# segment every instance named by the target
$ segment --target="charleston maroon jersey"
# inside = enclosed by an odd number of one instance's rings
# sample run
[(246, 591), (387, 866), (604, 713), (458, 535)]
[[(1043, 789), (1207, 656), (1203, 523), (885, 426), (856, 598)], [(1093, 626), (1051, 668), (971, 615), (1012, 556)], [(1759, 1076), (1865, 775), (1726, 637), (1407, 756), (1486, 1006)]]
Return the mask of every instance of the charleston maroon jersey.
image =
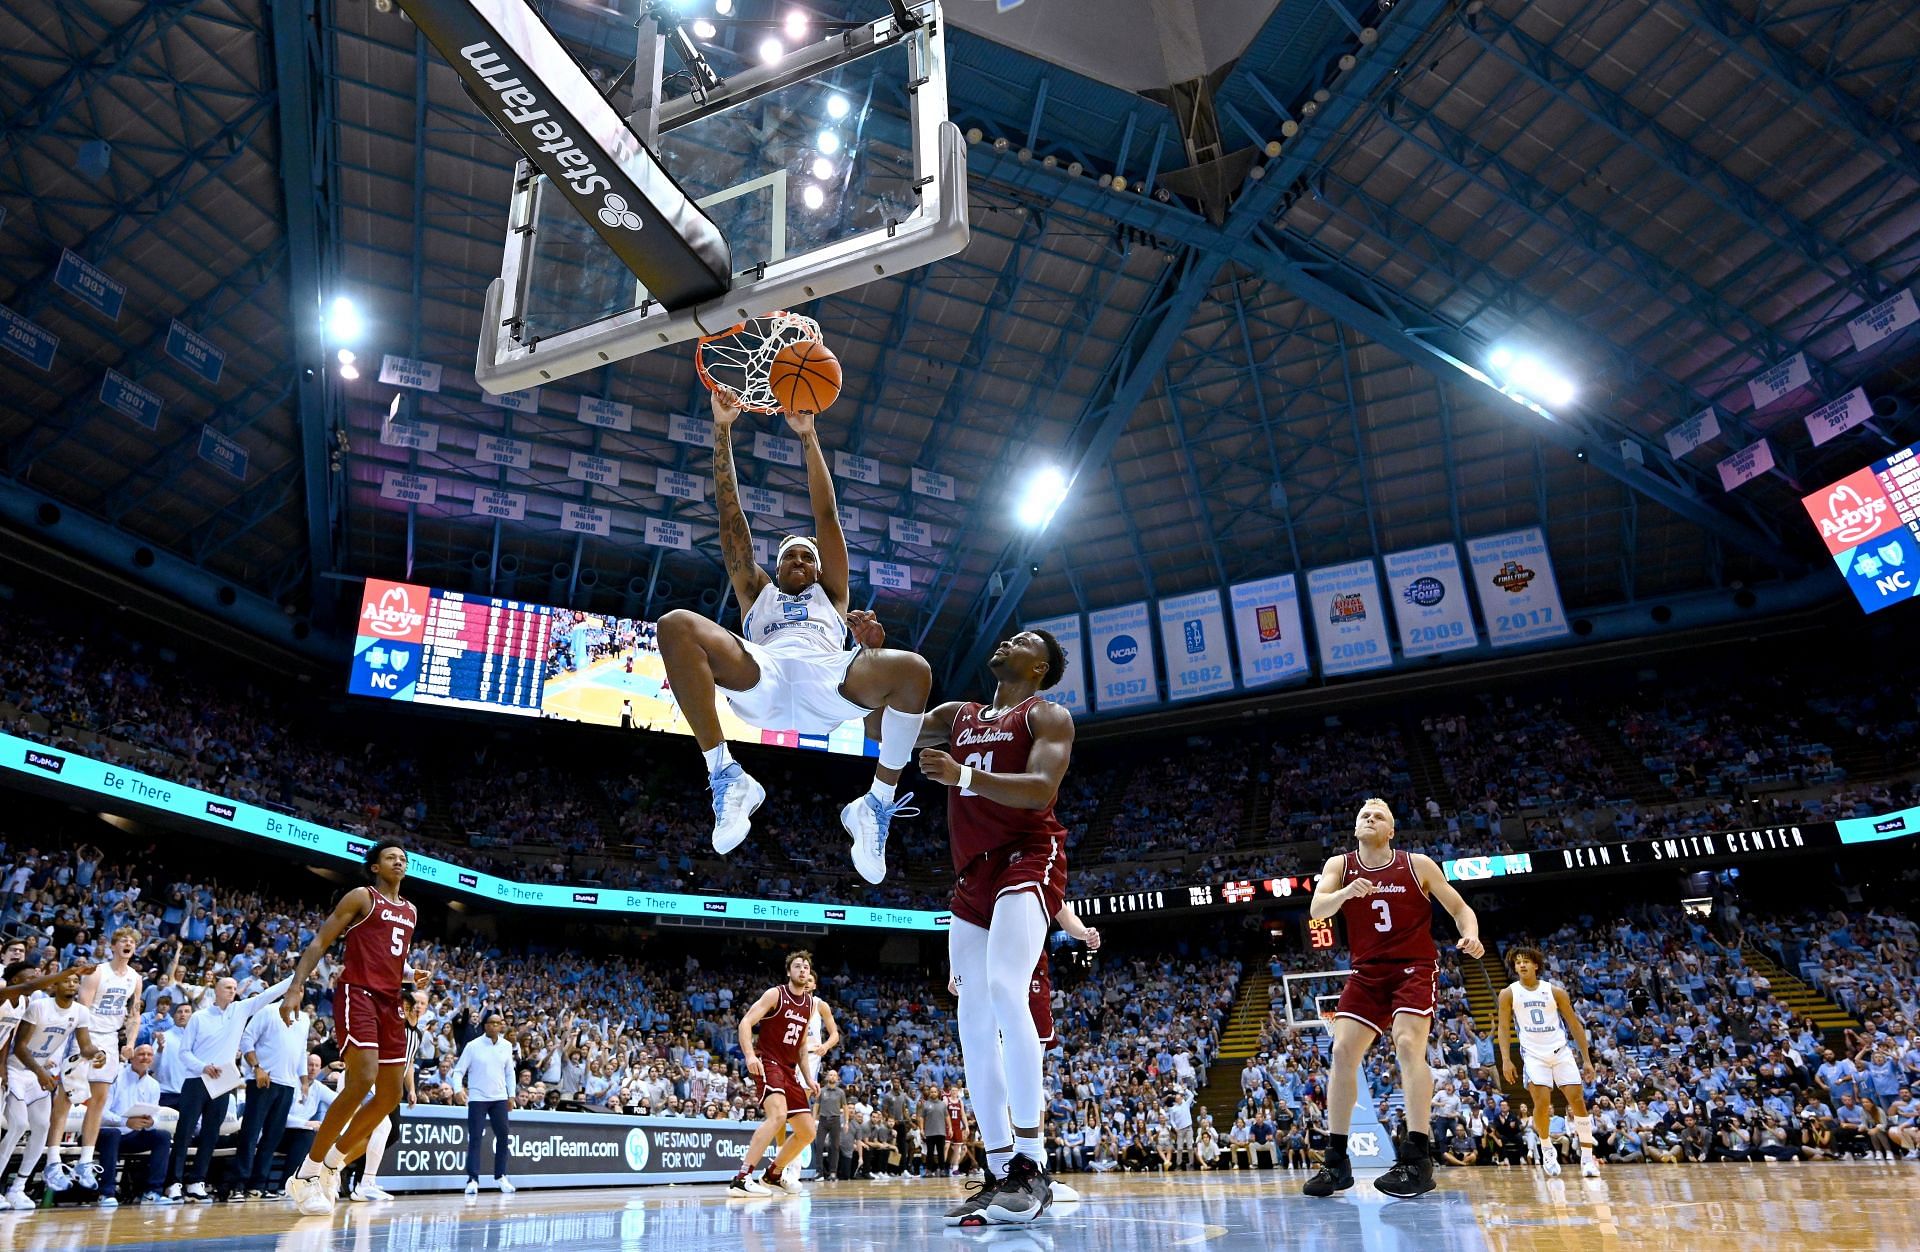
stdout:
[(378, 993), (397, 995), (401, 988), (405, 963), (417, 921), (417, 911), (414, 903), (389, 899), (370, 885), (367, 889), (372, 907), (368, 915), (348, 928), (345, 936), (346, 956), (338, 978), (340, 982), (366, 987)]
[[(1033, 837), (1058, 837), (1064, 842), (1066, 831), (1056, 817), (1052, 800), (1041, 811), (1006, 806), (956, 787), (950, 789), (948, 823), (955, 871), (964, 870), (975, 858), (1004, 845)], [(1036, 695), (989, 718), (984, 705), (965, 702), (955, 716), (949, 740), (950, 753), (960, 764), (979, 771), (1003, 774), (1025, 774), (1034, 738), (1029, 719), (1032, 708), (1042, 698)]]
[(1387, 865), (1375, 870), (1362, 865), (1359, 853), (1350, 851), (1344, 855), (1345, 883), (1364, 877), (1377, 885), (1372, 895), (1347, 899), (1339, 911), (1345, 925), (1352, 961), (1354, 965), (1383, 961), (1436, 961), (1438, 953), (1431, 934), (1432, 905), (1423, 887), (1418, 883), (1408, 852), (1394, 851)]
[(964, 1141), (966, 1137), (966, 1124), (964, 1107), (961, 1098), (956, 1094), (945, 1096), (947, 1116), (946, 1138), (952, 1141)]
[(813, 1009), (813, 997), (811, 993), (795, 996), (786, 985), (778, 987), (779, 1000), (775, 1008), (757, 1024), (756, 1051), (761, 1058), (778, 1062), (790, 1068), (797, 1069)]

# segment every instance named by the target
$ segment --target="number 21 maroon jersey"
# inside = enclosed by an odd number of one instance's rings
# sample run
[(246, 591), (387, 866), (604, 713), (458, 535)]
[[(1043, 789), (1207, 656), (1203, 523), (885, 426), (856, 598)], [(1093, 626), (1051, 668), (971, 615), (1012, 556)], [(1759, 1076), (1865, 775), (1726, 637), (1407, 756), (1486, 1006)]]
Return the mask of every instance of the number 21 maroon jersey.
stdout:
[[(951, 854), (956, 872), (965, 870), (977, 857), (1008, 844), (1035, 838), (1058, 837), (1063, 847), (1067, 831), (1056, 817), (1052, 800), (1043, 810), (1031, 810), (1006, 806), (955, 786), (948, 791)], [(1043, 698), (1036, 695), (990, 717), (986, 706), (972, 702), (964, 703), (955, 716), (949, 739), (950, 755), (962, 765), (980, 771), (1001, 774), (1027, 773), (1034, 738), (1029, 719), (1032, 708)]]

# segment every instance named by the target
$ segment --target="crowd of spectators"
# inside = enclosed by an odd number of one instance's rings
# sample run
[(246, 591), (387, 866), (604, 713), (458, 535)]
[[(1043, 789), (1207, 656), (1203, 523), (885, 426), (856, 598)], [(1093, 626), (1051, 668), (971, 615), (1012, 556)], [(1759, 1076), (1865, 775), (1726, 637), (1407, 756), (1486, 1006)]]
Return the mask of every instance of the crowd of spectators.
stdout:
[(1846, 774), (1834, 763), (1832, 749), (1807, 730), (1799, 696), (1785, 692), (1778, 675), (1755, 675), (1749, 683), (1736, 687), (1699, 685), (1638, 694), (1612, 716), (1609, 723), (1639, 757), (1645, 767), (1677, 796), (1739, 796), (1762, 790), (1817, 786), (1842, 780)]

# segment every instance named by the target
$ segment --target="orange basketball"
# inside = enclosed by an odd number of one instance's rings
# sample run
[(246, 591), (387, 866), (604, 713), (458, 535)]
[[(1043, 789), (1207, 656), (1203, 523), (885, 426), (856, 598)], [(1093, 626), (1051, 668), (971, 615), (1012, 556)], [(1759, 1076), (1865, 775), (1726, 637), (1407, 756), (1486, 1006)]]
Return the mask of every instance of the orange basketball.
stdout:
[(782, 348), (769, 368), (769, 386), (780, 406), (787, 411), (819, 414), (835, 402), (842, 388), (842, 369), (837, 357), (821, 343), (802, 341)]

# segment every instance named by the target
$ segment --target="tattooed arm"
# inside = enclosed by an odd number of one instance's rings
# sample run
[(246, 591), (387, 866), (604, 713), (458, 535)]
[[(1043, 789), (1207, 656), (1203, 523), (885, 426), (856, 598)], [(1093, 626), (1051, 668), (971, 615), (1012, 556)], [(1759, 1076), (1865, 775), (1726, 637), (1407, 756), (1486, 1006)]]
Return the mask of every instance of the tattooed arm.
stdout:
[(740, 503), (731, 442), (731, 431), (742, 410), (718, 392), (711, 394), (714, 420), (714, 471), (717, 514), (724, 562), (743, 616), (750, 610), (759, 592), (771, 579), (755, 562), (750, 529)]

